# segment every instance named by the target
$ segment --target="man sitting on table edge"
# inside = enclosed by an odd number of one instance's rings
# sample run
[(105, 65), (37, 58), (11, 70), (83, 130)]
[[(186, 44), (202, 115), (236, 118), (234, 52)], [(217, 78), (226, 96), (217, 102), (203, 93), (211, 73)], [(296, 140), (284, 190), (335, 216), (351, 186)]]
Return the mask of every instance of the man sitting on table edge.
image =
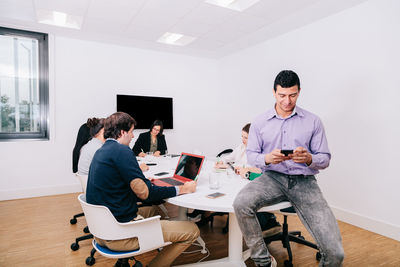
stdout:
[[(196, 182), (192, 181), (176, 187), (161, 187), (153, 185), (143, 174), (134, 155), (128, 145), (133, 137), (133, 129), (137, 122), (129, 115), (122, 112), (116, 112), (104, 120), (104, 136), (107, 140), (102, 147), (96, 151), (89, 169), (86, 197), (88, 203), (106, 206), (110, 210), (118, 222), (126, 222), (138, 220), (158, 214), (155, 206), (137, 208), (137, 202), (142, 200), (148, 203), (156, 203), (164, 199), (187, 193), (193, 193), (196, 189)], [(194, 223), (187, 221), (174, 221), (160, 220), (164, 239), (173, 243), (161, 250), (148, 266), (151, 267), (170, 266), (175, 259), (198, 238), (200, 231)], [(104, 240), (94, 237), (100, 245), (116, 251), (126, 251), (139, 249), (137, 237), (120, 240)]]
[[(247, 148), (247, 154), (249, 163), (263, 170), (264, 174), (245, 186), (238, 194), (233, 204), (239, 225), (246, 243), (251, 251), (251, 257), (258, 266), (277, 266), (276, 261), (270, 254), (264, 242), (259, 224), (256, 218), (256, 213), (260, 208), (284, 201), (290, 201), (301, 221), (313, 237), (317, 244), (322, 257), (318, 266), (341, 266), (344, 256), (340, 232), (336, 220), (317, 183), (315, 176), (320, 170), (328, 167), (331, 156), (321, 120), (315, 115), (297, 106), (296, 102), (300, 92), (300, 79), (294, 71), (285, 70), (280, 72), (275, 79), (273, 93), (276, 100), (275, 107), (258, 116), (251, 125)], [(281, 150), (287, 150), (284, 154)]]

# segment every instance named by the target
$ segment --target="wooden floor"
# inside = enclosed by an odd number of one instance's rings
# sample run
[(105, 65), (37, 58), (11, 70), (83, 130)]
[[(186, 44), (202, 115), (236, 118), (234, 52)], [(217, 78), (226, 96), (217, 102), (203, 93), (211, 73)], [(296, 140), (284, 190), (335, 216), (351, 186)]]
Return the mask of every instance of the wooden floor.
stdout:
[[(76, 251), (71, 251), (70, 246), (76, 237), (83, 235), (82, 229), (86, 225), (83, 217), (79, 218), (77, 224), (71, 225), (69, 221), (72, 215), (82, 211), (76, 198), (78, 194), (66, 194), (62, 195), (0, 202), (0, 266), (4, 267), (15, 266), (41, 266), (85, 266), (85, 260), (91, 249), (91, 241), (87, 240), (80, 243), (80, 249)], [(339, 226), (342, 234), (345, 253), (344, 266), (400, 266), (400, 242), (382, 236), (339, 221)], [(222, 233), (221, 229), (225, 224), (226, 216), (216, 218), (213, 229), (208, 225), (201, 227), (201, 235), (206, 242), (211, 255), (205, 260), (216, 259), (227, 256), (228, 235)], [(293, 244), (294, 266), (319, 266), (315, 258), (315, 250), (301, 245)], [(278, 266), (283, 266), (283, 261), (288, 257), (280, 242), (273, 242), (269, 247), (271, 253), (278, 260)], [(175, 261), (174, 265), (199, 261), (204, 255), (196, 251), (196, 253), (182, 255)], [(289, 230), (301, 230), (307, 240), (311, 240), (309, 235), (296, 217), (292, 215), (289, 219)], [(113, 266), (115, 260), (107, 259), (97, 254), (95, 267), (108, 266)], [(156, 252), (150, 252), (137, 258), (145, 265), (155, 256)], [(167, 206), (171, 216), (177, 215), (177, 208), (173, 206)], [(251, 260), (246, 261), (247, 266), (255, 266)], [(197, 250), (199, 247), (192, 246), (187, 250)]]

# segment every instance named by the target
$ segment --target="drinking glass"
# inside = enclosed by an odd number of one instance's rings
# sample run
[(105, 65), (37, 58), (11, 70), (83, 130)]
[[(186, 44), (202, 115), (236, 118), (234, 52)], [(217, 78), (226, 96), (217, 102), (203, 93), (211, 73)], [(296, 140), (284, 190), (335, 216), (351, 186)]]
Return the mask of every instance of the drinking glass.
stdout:
[(212, 171), (209, 174), (209, 188), (215, 190), (215, 189), (219, 189), (221, 184), (222, 174), (220, 172)]

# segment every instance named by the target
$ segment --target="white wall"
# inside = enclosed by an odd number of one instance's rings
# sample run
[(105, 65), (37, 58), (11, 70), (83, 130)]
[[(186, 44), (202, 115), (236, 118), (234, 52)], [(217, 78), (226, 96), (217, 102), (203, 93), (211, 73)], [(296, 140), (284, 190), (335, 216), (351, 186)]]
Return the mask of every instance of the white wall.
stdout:
[[(80, 187), (76, 179), (72, 174), (72, 149), (74, 145), (78, 128), (89, 117), (105, 117), (116, 111), (116, 94), (130, 94), (174, 97), (174, 129), (165, 131), (170, 152), (191, 151), (198, 149), (207, 154), (215, 154), (211, 140), (216, 140), (214, 134), (207, 129), (214, 127), (213, 115), (218, 111), (217, 101), (209, 97), (217, 88), (216, 64), (214, 60), (168, 54), (131, 48), (57, 37), (51, 39), (51, 84), (50, 92), (51, 122), (50, 141), (0, 142), (1, 177), (0, 182), (0, 200), (37, 196), (79, 191)], [(141, 131), (135, 131), (136, 136)]]
[[(274, 78), (281, 69), (293, 69), (299, 74), (303, 88), (298, 101), (298, 105), (319, 115), (325, 126), (332, 155), (331, 166), (318, 175), (319, 183), (328, 201), (333, 208), (338, 218), (396, 239), (400, 241), (400, 215), (399, 211), (400, 195), (400, 176), (398, 171), (400, 144), (400, 106), (398, 102), (400, 98), (399, 78), (400, 46), (399, 16), (400, 2), (395, 0), (373, 0), (289, 33), (270, 41), (242, 51), (220, 61), (219, 66), (223, 80), (223, 87), (229, 87), (234, 96), (229, 112), (234, 112), (238, 105), (243, 104), (237, 117), (240, 121), (249, 120), (266, 109), (271, 108), (274, 102), (272, 91)], [(247, 95), (248, 99), (244, 101), (242, 95)]]

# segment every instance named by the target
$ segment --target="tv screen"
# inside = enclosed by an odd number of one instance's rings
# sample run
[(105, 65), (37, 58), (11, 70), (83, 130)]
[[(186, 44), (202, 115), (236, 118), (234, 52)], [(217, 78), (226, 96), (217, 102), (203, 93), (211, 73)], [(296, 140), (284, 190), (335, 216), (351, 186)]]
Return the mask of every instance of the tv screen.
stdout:
[(137, 129), (149, 129), (152, 123), (157, 119), (163, 122), (164, 129), (173, 129), (173, 99), (168, 97), (155, 97), (147, 96), (125, 95), (117, 95), (117, 111), (121, 112), (125, 112), (129, 114), (136, 120), (137, 124), (135, 127)]

